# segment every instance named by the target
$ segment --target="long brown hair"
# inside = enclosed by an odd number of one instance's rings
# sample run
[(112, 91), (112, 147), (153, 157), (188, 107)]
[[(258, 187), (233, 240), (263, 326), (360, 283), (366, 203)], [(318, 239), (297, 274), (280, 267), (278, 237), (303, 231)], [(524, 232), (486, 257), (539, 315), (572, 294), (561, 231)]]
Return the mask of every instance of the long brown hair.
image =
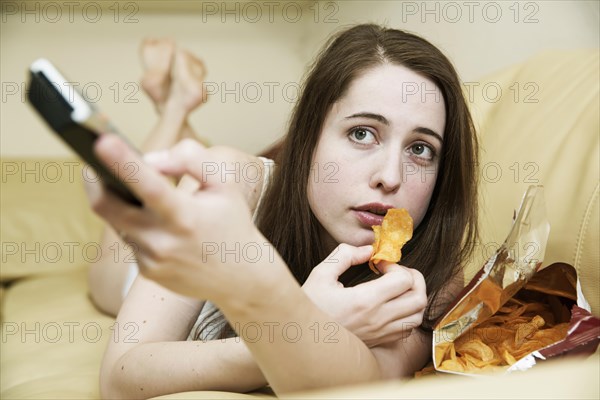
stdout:
[[(473, 124), (457, 73), (448, 59), (433, 45), (421, 37), (399, 30), (386, 28), (371, 24), (363, 24), (341, 31), (330, 39), (311, 67), (304, 81), (302, 93), (294, 109), (287, 132), (276, 160), (277, 168), (258, 212), (257, 224), (262, 233), (276, 248), (299, 283), (304, 283), (313, 268), (327, 256), (321, 235), (321, 226), (309, 206), (307, 192), (312, 160), (326, 116), (333, 104), (343, 97), (353, 80), (369, 69), (387, 63), (404, 66), (434, 82), (445, 98), (446, 124), (437, 180), (426, 215), (403, 250), (402, 264), (418, 270), (424, 275), (430, 300), (424, 324), (430, 326), (437, 313), (430, 310), (441, 290), (460, 270), (467, 257), (471, 254), (477, 235), (477, 177), (478, 145)], [(369, 268), (353, 267), (339, 279), (346, 287), (375, 278)]]

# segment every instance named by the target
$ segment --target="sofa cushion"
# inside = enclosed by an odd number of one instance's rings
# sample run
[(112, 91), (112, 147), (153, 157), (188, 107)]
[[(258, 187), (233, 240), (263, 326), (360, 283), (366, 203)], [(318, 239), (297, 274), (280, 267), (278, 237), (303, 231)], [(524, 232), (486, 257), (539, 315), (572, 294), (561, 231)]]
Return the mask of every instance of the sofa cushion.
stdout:
[[(599, 283), (600, 279), (598, 197), (599, 167), (599, 112), (600, 108), (598, 71), (600, 67), (598, 50), (560, 51), (541, 54), (522, 64), (479, 81), (479, 85), (469, 84), (474, 118), (479, 132), (482, 150), (481, 164), (480, 217), (481, 241), (477, 244), (474, 260), (468, 267), (468, 277), (472, 276), (504, 240), (510, 229), (513, 213), (529, 185), (543, 185), (551, 230), (543, 266), (559, 261), (569, 263), (575, 267), (582, 283), (583, 292), (596, 316), (600, 315)], [(525, 247), (524, 252), (532, 250)]]
[(258, 391), (244, 394), (240, 393), (227, 392), (209, 391), (195, 391), (191, 392), (185, 392), (160, 396), (151, 399), (155, 400), (216, 400), (225, 399), (229, 400), (276, 399), (273, 393), (269, 391)]
[(17, 278), (39, 274), (53, 274), (83, 268), (98, 256), (101, 221), (92, 213), (83, 188), (83, 177), (96, 178), (91, 170), (75, 159), (35, 159), (3, 158), (1, 162), (2, 186), (0, 193), (0, 236), (2, 240), (2, 260), (0, 270), (0, 280), (4, 282)]
[(101, 314), (95, 309), (89, 300), (87, 292), (86, 270), (80, 270), (67, 273), (33, 277), (16, 282), (6, 291), (3, 299), (2, 344), (0, 355), (0, 397), (15, 399), (44, 398), (99, 398), (98, 377), (101, 358), (108, 341), (113, 339), (111, 327), (114, 323), (114, 319)]
[(501, 375), (473, 377), (456, 375), (431, 375), (408, 381), (393, 380), (371, 384), (365, 384), (338, 388), (310, 391), (281, 396), (288, 400), (357, 399), (471, 399), (477, 400), (484, 399), (598, 399), (600, 394), (598, 379), (600, 372), (600, 359), (597, 354), (585, 360), (579, 358), (565, 359), (559, 362), (549, 361), (536, 366), (526, 372), (517, 372)]
[[(0, 355), (0, 399), (99, 399), (99, 371), (104, 350), (110, 340), (136, 340), (134, 330), (120, 338), (114, 336), (114, 318), (103, 315), (93, 306), (88, 296), (86, 269), (60, 274), (36, 276), (16, 281), (5, 293), (2, 305), (3, 319), (0, 332), (2, 343)], [(185, 394), (173, 394), (163, 398), (202, 398), (206, 399), (219, 398), (261, 398), (274, 397), (269, 387), (247, 394), (240, 394), (224, 392), (193, 392), (190, 397)]]

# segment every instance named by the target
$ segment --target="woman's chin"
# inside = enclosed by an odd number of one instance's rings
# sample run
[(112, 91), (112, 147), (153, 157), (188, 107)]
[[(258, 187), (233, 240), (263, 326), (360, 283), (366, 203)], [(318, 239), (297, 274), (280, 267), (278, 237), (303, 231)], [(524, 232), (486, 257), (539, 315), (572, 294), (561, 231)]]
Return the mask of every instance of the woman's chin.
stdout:
[(374, 240), (374, 235), (373, 231), (360, 230), (360, 231), (350, 235), (344, 235), (340, 243), (345, 243), (353, 246), (358, 247), (369, 245), (372, 245)]

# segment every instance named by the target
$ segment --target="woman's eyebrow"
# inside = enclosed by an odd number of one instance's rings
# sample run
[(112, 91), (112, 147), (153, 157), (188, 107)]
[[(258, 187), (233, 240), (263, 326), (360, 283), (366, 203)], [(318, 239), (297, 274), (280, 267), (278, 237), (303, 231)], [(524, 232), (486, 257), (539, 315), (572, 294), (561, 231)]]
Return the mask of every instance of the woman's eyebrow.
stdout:
[(437, 139), (440, 143), (441, 144), (443, 144), (443, 138), (439, 134), (428, 128), (422, 127), (418, 127), (412, 132), (419, 133), (420, 133), (431, 136)]
[[(387, 126), (391, 125), (389, 122), (383, 115), (369, 112), (360, 112), (346, 117), (344, 119), (363, 118), (373, 119)], [(441, 135), (430, 129), (425, 127), (418, 127), (412, 132), (420, 133), (435, 137), (443, 145), (443, 139)]]
[(346, 117), (345, 119), (360, 118), (367, 118), (377, 120), (377, 121), (389, 126), (390, 124), (388, 120), (382, 115), (368, 112), (360, 112)]

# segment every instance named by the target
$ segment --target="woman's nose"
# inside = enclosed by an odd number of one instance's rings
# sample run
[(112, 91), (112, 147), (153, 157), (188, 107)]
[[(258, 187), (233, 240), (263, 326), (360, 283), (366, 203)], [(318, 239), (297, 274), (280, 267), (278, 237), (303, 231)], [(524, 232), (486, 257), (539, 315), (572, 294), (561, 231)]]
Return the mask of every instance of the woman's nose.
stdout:
[(385, 157), (381, 157), (380, 161), (374, 168), (372, 173), (370, 186), (373, 188), (379, 188), (387, 192), (395, 193), (401, 186), (402, 182), (402, 173), (403, 169), (401, 156), (397, 154), (395, 155), (386, 155)]

